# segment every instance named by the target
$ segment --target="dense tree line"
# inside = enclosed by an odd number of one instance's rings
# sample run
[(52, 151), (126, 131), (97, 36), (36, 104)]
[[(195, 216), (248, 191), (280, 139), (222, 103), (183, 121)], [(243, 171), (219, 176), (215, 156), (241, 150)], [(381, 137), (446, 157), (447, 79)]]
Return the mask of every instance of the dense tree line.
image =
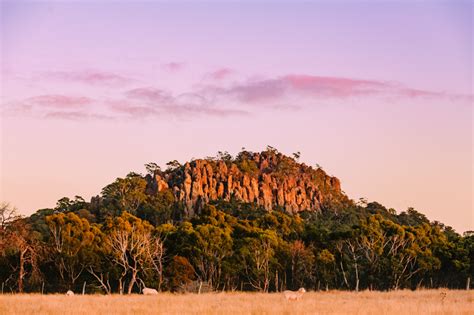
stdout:
[[(62, 292), (71, 289), (77, 292), (136, 293), (145, 285), (163, 291), (241, 290), (271, 292), (302, 287), (314, 290), (340, 289), (349, 290), (387, 290), (404, 288), (435, 287), (465, 288), (474, 274), (474, 233), (466, 232), (462, 237), (452, 229), (438, 222), (431, 222), (422, 214), (411, 208), (399, 214), (375, 202), (370, 203), (349, 201), (326, 206), (320, 211), (289, 214), (280, 209), (268, 211), (256, 205), (222, 200), (205, 205), (192, 217), (183, 217), (182, 205), (175, 201), (170, 189), (149, 195), (145, 177), (134, 172), (105, 187), (100, 195), (87, 202), (81, 197), (59, 199), (56, 208), (39, 210), (28, 218), (19, 217), (13, 207), (4, 203), (0, 209), (0, 280), (2, 292)], [(149, 163), (146, 168), (151, 173), (159, 171), (157, 164)], [(255, 171), (250, 163), (244, 162), (250, 171)]]

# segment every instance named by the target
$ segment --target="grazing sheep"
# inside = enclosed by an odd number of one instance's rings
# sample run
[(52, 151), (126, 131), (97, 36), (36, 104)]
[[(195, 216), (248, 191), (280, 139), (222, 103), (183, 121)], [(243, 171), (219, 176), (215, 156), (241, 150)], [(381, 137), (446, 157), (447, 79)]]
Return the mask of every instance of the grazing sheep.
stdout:
[(143, 280), (139, 278), (138, 277), (138, 281), (141, 282), (142, 286), (143, 286), (142, 293), (144, 295), (158, 295), (158, 291), (155, 289), (151, 288), (147, 288)]
[(300, 299), (306, 291), (304, 288), (300, 288), (298, 291), (294, 291), (288, 290), (284, 291), (283, 293), (287, 301), (296, 301)]
[(66, 296), (73, 296), (74, 294), (74, 292), (70, 290), (69, 289), (66, 293)]
[(143, 295), (158, 295), (158, 291), (156, 289), (144, 287), (142, 291)]

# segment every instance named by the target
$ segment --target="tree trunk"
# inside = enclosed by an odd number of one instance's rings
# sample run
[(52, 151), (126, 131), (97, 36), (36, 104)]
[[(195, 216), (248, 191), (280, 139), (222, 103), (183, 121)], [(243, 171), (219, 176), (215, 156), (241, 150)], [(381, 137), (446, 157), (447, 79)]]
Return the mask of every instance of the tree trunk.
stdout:
[(469, 276), (467, 279), (466, 286), (466, 290), (470, 290), (470, 283), (471, 279)]
[(278, 269), (275, 274), (275, 291), (278, 292)]
[(162, 260), (160, 257), (159, 264), (159, 278), (158, 287), (158, 291), (161, 292), (161, 289), (163, 281), (163, 267)]
[(92, 275), (97, 279), (106, 293), (107, 294), (111, 294), (111, 289), (108, 277), (104, 280), (104, 278), (103, 273), (100, 273), (100, 277), (95, 273), (92, 267), (90, 267), (88, 271)]
[(342, 261), (341, 259), (340, 264), (341, 270), (343, 275), (343, 279), (345, 284), (348, 290), (349, 289), (350, 291), (350, 288), (345, 272)]
[(416, 287), (416, 290), (419, 290), (421, 287), (423, 281), (423, 277), (418, 283)]
[(355, 267), (356, 279), (356, 283), (355, 290), (357, 293), (359, 290), (359, 278), (358, 265), (356, 262)]
[(19, 293), (22, 293), (23, 291), (23, 279), (25, 275), (24, 265), (25, 261), (25, 255), (28, 249), (25, 249), (20, 251), (20, 259), (19, 268), (18, 285), (18, 289)]
[(133, 289), (133, 287), (136, 282), (137, 271), (133, 271), (132, 273), (132, 277), (130, 283), (128, 287), (128, 294), (131, 294)]

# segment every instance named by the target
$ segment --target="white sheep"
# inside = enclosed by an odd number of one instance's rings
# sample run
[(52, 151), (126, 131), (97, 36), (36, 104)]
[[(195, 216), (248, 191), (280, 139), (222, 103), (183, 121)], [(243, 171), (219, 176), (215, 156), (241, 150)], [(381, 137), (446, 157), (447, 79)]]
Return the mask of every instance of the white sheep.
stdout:
[(138, 281), (140, 281), (143, 287), (142, 292), (143, 295), (158, 295), (158, 291), (155, 289), (151, 288), (147, 288), (144, 282), (144, 281), (139, 278), (138, 277)]
[(294, 291), (288, 290), (284, 291), (283, 293), (287, 301), (296, 301), (300, 299), (306, 291), (304, 288), (300, 288), (298, 291)]
[(70, 290), (69, 289), (66, 293), (66, 296), (74, 296), (74, 292)]
[(156, 289), (144, 287), (142, 291), (143, 295), (158, 295), (158, 291)]

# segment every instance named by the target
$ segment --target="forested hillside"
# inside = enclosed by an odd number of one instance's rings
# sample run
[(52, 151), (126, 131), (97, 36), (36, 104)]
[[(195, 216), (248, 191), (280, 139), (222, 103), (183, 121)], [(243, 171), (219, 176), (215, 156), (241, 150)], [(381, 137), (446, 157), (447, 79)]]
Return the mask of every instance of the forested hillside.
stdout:
[(302, 287), (312, 290), (340, 289), (347, 290), (384, 290), (404, 288), (435, 287), (465, 288), (474, 276), (474, 233), (466, 232), (462, 236), (440, 222), (433, 222), (412, 208), (402, 212), (386, 208), (377, 202), (353, 201), (344, 194), (338, 179), (327, 175), (319, 166), (311, 167), (299, 162), (299, 153), (286, 156), (269, 146), (266, 151), (255, 153), (244, 150), (235, 157), (221, 151), (216, 157), (194, 160), (183, 165), (176, 161), (169, 162), (165, 171), (154, 163), (145, 164), (146, 174), (131, 173), (104, 187), (101, 193), (87, 202), (80, 196), (60, 199), (54, 208), (39, 210), (29, 217), (19, 217), (12, 205), (3, 204), (0, 209), (0, 280), (2, 292), (62, 292), (71, 289), (77, 292), (136, 293), (144, 286), (175, 292), (217, 290), (277, 291)]

